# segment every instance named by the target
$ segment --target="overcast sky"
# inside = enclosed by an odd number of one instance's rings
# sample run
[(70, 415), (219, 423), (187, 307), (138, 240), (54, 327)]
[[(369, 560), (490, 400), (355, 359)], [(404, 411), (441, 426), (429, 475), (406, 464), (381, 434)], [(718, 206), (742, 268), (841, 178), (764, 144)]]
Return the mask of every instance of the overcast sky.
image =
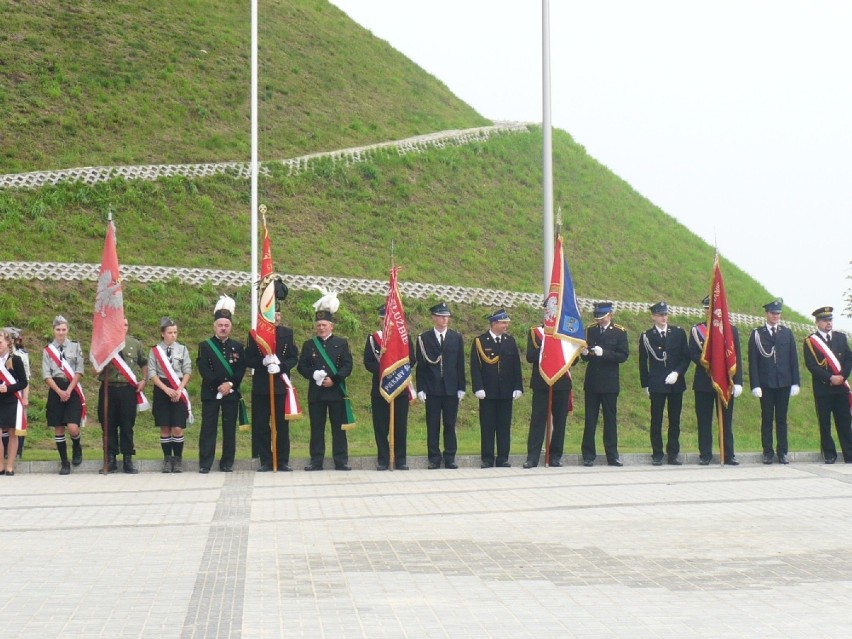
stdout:
[[(643, 0), (550, 0), (553, 126), (568, 131), (590, 154), (711, 244), (717, 240), (720, 251), (803, 315), (824, 304), (843, 308), (843, 294), (852, 287), (849, 262), (852, 256), (852, 4), (843, 0)], [(533, 0), (331, 0), (347, 14), (445, 83), (453, 92), (491, 120), (541, 121), (541, 1)], [(755, 300), (756, 315), (768, 300)], [(852, 320), (844, 317), (838, 322), (849, 330)]]

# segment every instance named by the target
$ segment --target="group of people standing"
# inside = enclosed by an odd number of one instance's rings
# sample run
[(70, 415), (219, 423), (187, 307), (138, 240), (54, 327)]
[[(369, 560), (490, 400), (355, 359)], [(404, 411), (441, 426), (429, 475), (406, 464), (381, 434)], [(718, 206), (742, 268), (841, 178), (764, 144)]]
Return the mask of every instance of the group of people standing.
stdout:
[[(281, 325), (277, 307), (275, 353), (263, 353), (253, 332), (245, 345), (231, 338), (234, 300), (222, 295), (213, 313), (213, 336), (198, 345), (195, 365), (201, 377), (201, 426), (199, 438), (199, 472), (209, 473), (214, 464), (220, 418), (223, 438), (218, 470), (231, 473), (235, 459), (237, 422), (247, 422), (240, 388), (248, 368), (253, 368), (251, 414), (253, 456), (259, 457), (259, 471), (291, 471), (289, 421), (297, 402), (289, 374), (294, 368), (307, 380), (310, 435), (308, 472), (324, 469), (326, 422), (330, 423), (334, 469), (350, 471), (346, 430), (354, 424), (346, 382), (354, 367), (348, 341), (334, 334), (337, 299), (333, 292), (315, 303), (315, 336), (296, 347), (292, 329)], [(430, 308), (432, 327), (409, 341), (409, 358), (414, 371), (412, 385), (394, 399), (392, 436), (390, 403), (379, 392), (382, 331), (367, 336), (362, 363), (372, 375), (371, 410), (377, 450), (377, 470), (407, 470), (407, 427), (409, 406), (419, 399), (426, 406), (428, 469), (458, 468), (456, 426), (459, 405), (467, 391), (467, 370), (479, 410), (481, 468), (509, 467), (513, 403), (524, 393), (519, 346), (508, 332), (511, 317), (501, 308), (488, 316), (489, 329), (475, 337), (467, 359), (462, 334), (450, 328), (451, 310), (442, 302)], [(107, 427), (107, 472), (117, 472), (120, 453), (123, 473), (136, 474), (133, 431), (138, 409), (146, 407), (145, 386), (154, 385), (152, 417), (160, 432), (164, 474), (183, 472), (184, 429), (194, 420), (187, 387), (193, 368), (189, 349), (177, 341), (178, 326), (166, 316), (159, 323), (161, 341), (146, 354), (140, 341), (125, 332), (124, 349), (99, 373), (98, 417)], [(653, 325), (639, 336), (639, 381), (650, 402), (650, 440), (653, 465), (680, 465), (680, 421), (688, 369), (695, 363), (694, 390), (700, 465), (712, 462), (713, 416), (719, 401), (710, 376), (700, 364), (708, 322), (693, 325), (689, 332), (668, 323), (668, 305), (662, 301), (649, 308)], [(787, 410), (800, 388), (798, 351), (792, 331), (779, 323), (783, 301), (777, 299), (765, 305), (766, 323), (752, 330), (747, 344), (752, 395), (760, 400), (763, 463), (788, 463)], [(583, 465), (593, 467), (596, 457), (596, 428), (603, 411), (603, 444), (607, 464), (619, 467), (617, 406), (620, 389), (620, 366), (630, 358), (627, 330), (613, 321), (613, 303), (597, 302), (580, 359), (586, 366), (584, 385), (585, 422), (581, 448)], [(816, 330), (803, 341), (804, 362), (812, 377), (822, 452), (826, 464), (839, 458), (830, 429), (833, 417), (844, 461), (852, 464), (852, 394), (847, 380), (852, 370), (852, 352), (843, 333), (832, 330), (833, 308), (824, 306), (814, 312)], [(53, 430), (62, 476), (82, 462), (81, 427), (86, 417), (86, 399), (81, 383), (84, 365), (82, 347), (68, 337), (68, 320), (58, 315), (53, 322), (53, 339), (42, 355), (42, 375), (49, 389), (46, 407), (47, 424)], [(573, 408), (572, 376), (569, 368), (549, 386), (537, 367), (545, 332), (541, 326), (529, 329), (525, 358), (531, 365), (532, 405), (524, 469), (539, 466), (550, 416), (551, 427), (546, 464), (561, 467), (568, 414)], [(2, 474), (12, 475), (28, 401), (28, 356), (17, 342), (21, 332), (10, 328), (0, 330), (0, 427), (5, 441)], [(738, 330), (732, 327), (736, 364), (732, 397), (721, 411), (723, 464), (736, 465), (733, 430), (733, 407), (743, 388), (743, 365)], [(283, 282), (276, 290), (276, 305), (287, 297)], [(662, 424), (667, 415), (668, 429), (665, 443)], [(70, 459), (65, 435), (71, 438)]]

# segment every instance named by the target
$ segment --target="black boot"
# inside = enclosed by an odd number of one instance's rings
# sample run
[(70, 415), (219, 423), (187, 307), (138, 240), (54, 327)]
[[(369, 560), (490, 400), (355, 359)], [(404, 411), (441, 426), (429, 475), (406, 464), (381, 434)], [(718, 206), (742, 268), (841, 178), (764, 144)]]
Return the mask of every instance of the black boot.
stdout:
[(182, 457), (178, 456), (172, 456), (171, 473), (182, 473), (183, 470), (182, 465)]
[(166, 455), (163, 462), (162, 473), (172, 473), (172, 455)]
[(79, 466), (82, 462), (83, 458), (81, 442), (81, 438), (78, 437), (77, 439), (72, 438), (72, 464), (75, 466)]
[[(110, 474), (117, 472), (117, 465), (116, 456), (112, 454), (108, 454), (107, 467), (107, 472)], [(103, 474), (104, 472), (103, 468), (99, 469), (99, 474)]]
[(138, 469), (134, 465), (132, 461), (132, 455), (123, 455), (123, 472), (127, 474), (138, 474)]

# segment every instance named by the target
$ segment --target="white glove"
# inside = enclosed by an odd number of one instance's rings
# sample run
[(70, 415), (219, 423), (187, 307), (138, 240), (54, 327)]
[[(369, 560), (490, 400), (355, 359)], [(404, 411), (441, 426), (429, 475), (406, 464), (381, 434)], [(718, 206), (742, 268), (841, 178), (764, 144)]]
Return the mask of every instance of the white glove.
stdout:
[(278, 364), (276, 363), (271, 363), (266, 366), (268, 373), (274, 375), (280, 372), (280, 368)]
[(582, 355), (584, 356), (588, 356), (589, 352), (589, 349), (586, 347), (584, 347), (581, 352)]
[(762, 389), (759, 387), (757, 387), (752, 389), (752, 395), (756, 398), (762, 398)]
[(486, 394), (484, 390), (479, 390), (474, 393), (477, 398), (481, 400), (485, 400)]
[(263, 365), (267, 367), (272, 364), (280, 364), (280, 361), (275, 354), (269, 354), (264, 357), (262, 361)]
[(313, 374), (313, 378), (318, 386), (322, 386), (322, 384), (327, 375), (326, 371), (322, 370), (315, 370)]
[(650, 397), (650, 392), (648, 387), (644, 387), (643, 389), (648, 397), (649, 395)]
[(423, 391), (419, 391), (417, 394), (417, 398), (418, 398), (420, 402), (425, 403), (426, 401), (426, 393)]
[(733, 388), (733, 397), (739, 397), (742, 393), (743, 388), (742, 385), (737, 385), (735, 384)]
[(799, 394), (800, 390), (800, 386), (798, 385), (792, 385), (790, 391), (790, 397), (795, 397)]
[(519, 399), (522, 395), (522, 391), (520, 390), (514, 390), (512, 394), (512, 399), (515, 400)]
[(665, 382), (666, 385), (671, 385), (676, 383), (679, 377), (679, 373), (675, 371), (673, 371), (666, 377)]
[(595, 345), (591, 350), (595, 355), (599, 357), (602, 356), (603, 350), (601, 346)]
[(465, 394), (465, 391), (459, 390), (457, 393), (458, 400), (460, 401), (464, 398)]

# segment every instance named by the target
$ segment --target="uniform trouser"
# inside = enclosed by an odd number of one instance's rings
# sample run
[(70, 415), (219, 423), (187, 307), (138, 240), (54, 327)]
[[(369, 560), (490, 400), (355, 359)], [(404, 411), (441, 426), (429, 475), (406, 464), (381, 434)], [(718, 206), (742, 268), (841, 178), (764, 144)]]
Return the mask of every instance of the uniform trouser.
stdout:
[(481, 439), (481, 463), (494, 466), (495, 462), (495, 438), (497, 451), (496, 460), (497, 465), (508, 463), (510, 451), (511, 427), (513, 404), (512, 398), (487, 399), (479, 400), (479, 416)]
[[(788, 454), (788, 429), (787, 418), (791, 386), (777, 388), (762, 388), (761, 407), (761, 434), (763, 453), (771, 456), (775, 451), (779, 455)], [(773, 452), (773, 420), (775, 422), (777, 446)]]
[(595, 434), (600, 410), (603, 409), (603, 415), (604, 427), (603, 440), (606, 457), (609, 463), (619, 458), (617, 443), (617, 409), (618, 393), (596, 393), (586, 392), (584, 401), (585, 409), (585, 423), (581, 451), (584, 460), (592, 460), (596, 459)]
[(223, 437), (222, 452), (219, 464), (221, 468), (233, 467), (236, 444), (236, 425), (239, 407), (239, 401), (213, 400), (202, 400), (202, 419), (199, 437), (199, 468), (211, 469), (215, 456), (220, 408), (222, 415), (222, 431)]
[[(390, 447), (389, 443), (390, 423), (390, 404), (382, 397), (371, 397), (372, 419), (377, 450), (377, 462), (379, 466), (390, 466)], [(405, 390), (394, 399), (394, 466), (407, 465), (407, 426), (409, 407), (409, 393)]]
[(346, 417), (345, 403), (342, 399), (334, 401), (321, 401), (309, 402), (309, 414), (311, 431), (309, 447), (311, 466), (322, 467), (325, 451), (325, 425), (327, 416), (331, 426), (332, 442), (332, 457), (336, 467), (348, 464), (348, 443), (346, 433), (342, 429), (342, 425)]
[[(529, 432), (527, 444), (527, 462), (532, 465), (538, 465), (546, 434), (546, 428), (549, 393), (548, 389), (533, 389)], [(551, 411), (552, 417), (552, 430), (549, 450), (550, 456), (548, 462), (560, 461), (563, 453), (568, 414), (570, 390), (554, 390), (553, 394)]]
[[(449, 396), (427, 395), (425, 408), (427, 428), (427, 450), (429, 462), (433, 464), (440, 464), (442, 459), (446, 462), (454, 462), (457, 449), (456, 424), (459, 401), (457, 396)], [(441, 423), (443, 417), (443, 435), (444, 451), (442, 456), (440, 445)]]
[(117, 456), (119, 452), (123, 455), (135, 455), (133, 432), (137, 414), (136, 389), (128, 384), (108, 384), (108, 391), (107, 414), (104, 414), (104, 386), (102, 382), (99, 389), (98, 402), (98, 419), (102, 426), (106, 419), (107, 429), (107, 451), (109, 455)]
[[(261, 465), (272, 466), (272, 439), (270, 399), (270, 395), (252, 394), (251, 422), (252, 426), (252, 447), (260, 461)], [(289, 464), (290, 451), (289, 423), (285, 418), (285, 395), (281, 394), (274, 394), (276, 422), (276, 445), (277, 461), (279, 466)]]
[(661, 393), (650, 392), (651, 412), (650, 437), (653, 458), (661, 459), (663, 455), (662, 427), (664, 410), (668, 402), (668, 428), (666, 448), (667, 455), (671, 458), (676, 457), (679, 453), (680, 420), (682, 407), (683, 392)]
[[(716, 404), (717, 394), (714, 392), (695, 391), (695, 411), (697, 423), (699, 453), (701, 458), (708, 459), (712, 458), (713, 442), (713, 421), (717, 411)], [(734, 439), (732, 429), (734, 398), (731, 396), (727, 408), (723, 408), (723, 432), (724, 460), (730, 460), (734, 455)]]
[(829, 460), (837, 458), (837, 451), (831, 433), (831, 419), (833, 414), (836, 429), (844, 460), (848, 462), (852, 461), (852, 417), (850, 413), (849, 396), (846, 392), (814, 397), (819, 426), (821, 447), (825, 459)]

